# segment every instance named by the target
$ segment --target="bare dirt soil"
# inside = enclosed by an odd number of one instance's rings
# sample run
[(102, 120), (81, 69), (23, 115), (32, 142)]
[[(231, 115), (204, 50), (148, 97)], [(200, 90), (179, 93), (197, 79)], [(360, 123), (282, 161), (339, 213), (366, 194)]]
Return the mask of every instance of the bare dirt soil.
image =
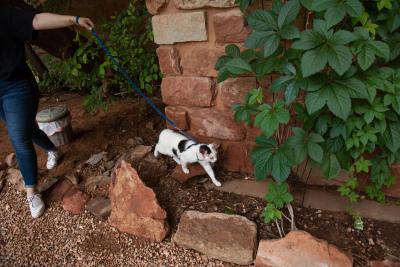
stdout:
[[(206, 189), (205, 184), (205, 177), (194, 178), (185, 184), (178, 183), (169, 176), (173, 163), (167, 159), (168, 171), (163, 177), (144, 181), (154, 189), (161, 205), (168, 212), (168, 220), (172, 230), (168, 238), (163, 243), (155, 243), (119, 232), (108, 225), (106, 221), (100, 220), (87, 213), (75, 217), (64, 211), (60, 202), (46, 200), (48, 207), (44, 216), (37, 220), (30, 218), (23, 194), (17, 191), (11, 184), (7, 184), (0, 194), (0, 266), (186, 266), (235, 266), (219, 261), (209, 259), (205, 256), (191, 250), (184, 250), (170, 242), (171, 236), (175, 231), (181, 214), (186, 210), (197, 210), (207, 212), (222, 212), (242, 215), (256, 222), (258, 226), (260, 239), (279, 238), (277, 230), (274, 226), (264, 224), (261, 216), (265, 203), (262, 199), (247, 197)], [(91, 177), (104, 173), (104, 166), (88, 167), (82, 164), (93, 154), (105, 151), (115, 160), (121, 155), (128, 153), (134, 147), (129, 140), (142, 138), (145, 145), (154, 145), (158, 134), (165, 124), (143, 101), (131, 98), (120, 100), (110, 105), (107, 112), (100, 111), (95, 114), (86, 114), (83, 107), (83, 97), (77, 94), (62, 94), (42, 98), (41, 107), (59, 104), (68, 106), (72, 114), (75, 138), (72, 143), (61, 148), (64, 156), (62, 163), (56, 170), (50, 171), (45, 170), (46, 154), (38, 149), (38, 153), (41, 183), (55, 176), (63, 177), (72, 173), (77, 169), (81, 169), (81, 178), (84, 182)], [(365, 227), (363, 231), (353, 230), (351, 216), (345, 213), (335, 213), (307, 208), (295, 205), (296, 224), (298, 228), (309, 232), (316, 237), (324, 239), (352, 255), (356, 266), (366, 266), (369, 260), (381, 260), (386, 259), (399, 260), (400, 250), (400, 224), (395, 224), (365, 219)], [(4, 125), (0, 123), (0, 160), (13, 151), (8, 139)], [(91, 196), (107, 195), (108, 189), (107, 184), (91, 190), (84, 190)], [(218, 170), (218, 175), (222, 181), (244, 177), (246, 175), (229, 173)], [(149, 178), (148, 170), (139, 169), (139, 174)]]

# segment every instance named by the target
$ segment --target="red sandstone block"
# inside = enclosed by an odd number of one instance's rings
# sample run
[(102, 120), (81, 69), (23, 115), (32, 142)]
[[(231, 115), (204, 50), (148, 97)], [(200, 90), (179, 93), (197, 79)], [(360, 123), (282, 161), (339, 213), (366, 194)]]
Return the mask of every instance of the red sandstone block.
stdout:
[[(176, 125), (178, 127), (183, 130), (187, 130), (189, 128), (188, 121), (188, 117), (187, 112), (184, 108), (171, 106), (169, 106), (165, 108), (165, 113), (169, 119), (171, 119)], [(172, 126), (171, 127), (168, 123), (167, 126), (171, 128)]]
[(229, 11), (215, 14), (213, 17), (213, 21), (216, 38), (216, 43), (239, 43), (243, 42), (250, 33), (250, 29), (246, 26), (245, 19), (242, 12), (238, 9), (234, 9)]
[(395, 164), (391, 166), (392, 173), (396, 178), (396, 183), (392, 186), (389, 188), (384, 190), (385, 193), (389, 196), (397, 198), (400, 198), (400, 164)]
[(195, 45), (185, 46), (179, 48), (179, 52), (181, 60), (181, 64), (183, 75), (188, 76), (198, 76), (217, 77), (219, 73), (215, 69), (215, 65), (219, 57), (225, 54), (224, 46), (220, 48), (216, 48), (213, 44), (204, 44), (199, 45)]
[(190, 130), (193, 135), (213, 138), (223, 140), (239, 141), (244, 139), (246, 132), (243, 125), (239, 124), (235, 122), (233, 117), (233, 113), (229, 111), (223, 111), (212, 109), (188, 108), (189, 119), (190, 123)]
[(243, 77), (241, 78), (231, 78), (225, 81), (218, 84), (218, 90), (219, 96), (221, 100), (225, 107), (231, 109), (233, 104), (243, 103), (246, 95), (249, 90), (256, 88), (256, 81), (255, 77)]
[(244, 142), (224, 142), (222, 145), (221, 155), (219, 157), (220, 167), (221, 165), (223, 169), (234, 172), (240, 172), (245, 170), (246, 162), (246, 158), (245, 147), (243, 143)]
[(158, 14), (160, 9), (169, 1), (165, 0), (146, 0), (146, 4), (147, 10), (148, 10), (150, 14), (154, 15)]
[(169, 105), (181, 105), (195, 107), (211, 107), (214, 93), (214, 84), (212, 79), (203, 77), (167, 77), (163, 79), (161, 86), (161, 90), (163, 102)]
[(164, 75), (180, 75), (181, 73), (180, 61), (179, 54), (177, 49), (171, 46), (160, 46), (157, 50), (158, 60), (159, 58), (159, 63), (161, 71)]

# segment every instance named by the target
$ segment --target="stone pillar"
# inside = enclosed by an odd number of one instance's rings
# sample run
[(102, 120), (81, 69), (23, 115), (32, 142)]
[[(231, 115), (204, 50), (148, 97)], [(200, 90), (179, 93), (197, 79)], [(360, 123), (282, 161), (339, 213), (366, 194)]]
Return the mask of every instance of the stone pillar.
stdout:
[(246, 92), (256, 87), (256, 81), (254, 77), (245, 77), (230, 79), (218, 85), (216, 78), (218, 74), (214, 67), (219, 57), (224, 54), (225, 46), (234, 42), (240, 47), (244, 47), (243, 43), (250, 31), (246, 24), (244, 16), (233, 0), (146, 0), (146, 5), (150, 13), (154, 15), (152, 19), (155, 42), (160, 46), (157, 50), (160, 67), (164, 77), (161, 87), (163, 101), (167, 106), (165, 112), (177, 125), (188, 132), (201, 142), (215, 142), (223, 144), (219, 161), (220, 165), (227, 170), (251, 173), (252, 169), (249, 158), (250, 152), (258, 132), (234, 121), (233, 117), (232, 104), (242, 102)]

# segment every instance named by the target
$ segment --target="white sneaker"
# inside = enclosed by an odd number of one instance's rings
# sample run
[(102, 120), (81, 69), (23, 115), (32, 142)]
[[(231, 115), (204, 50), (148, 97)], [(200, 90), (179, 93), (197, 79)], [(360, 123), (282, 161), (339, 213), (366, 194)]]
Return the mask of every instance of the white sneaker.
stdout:
[(48, 170), (54, 169), (58, 164), (59, 156), (59, 154), (57, 150), (53, 151), (48, 152), (48, 158), (47, 163), (46, 165)]
[(43, 213), (45, 209), (45, 205), (42, 199), (40, 194), (35, 194), (26, 198), (29, 205), (30, 211), (33, 218), (39, 218)]

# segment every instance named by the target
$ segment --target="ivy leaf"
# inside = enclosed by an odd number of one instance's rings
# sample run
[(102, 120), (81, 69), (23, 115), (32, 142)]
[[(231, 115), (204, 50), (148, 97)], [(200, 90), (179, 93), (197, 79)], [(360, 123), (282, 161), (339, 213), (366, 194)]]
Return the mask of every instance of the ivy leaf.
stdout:
[(270, 90), (273, 92), (277, 92), (281, 90), (289, 83), (296, 78), (293, 76), (289, 76), (289, 75), (287, 76), (282, 76), (274, 80), (272, 84), (271, 85)]
[(261, 180), (266, 178), (268, 174), (272, 172), (272, 159), (273, 153), (277, 145), (276, 141), (263, 135), (256, 138), (256, 146), (253, 150), (251, 155), (252, 163), (254, 164), (255, 172), (255, 176), (257, 180)]
[(261, 10), (257, 10), (253, 12), (246, 18), (248, 23), (251, 28), (257, 31), (264, 31), (277, 30), (277, 25), (276, 20), (272, 14), (268, 11)]
[(246, 38), (245, 43), (246, 47), (252, 49), (254, 49), (263, 46), (264, 44), (267, 40), (270, 35), (275, 34), (275, 32), (273, 31), (254, 31)]
[(327, 104), (329, 109), (338, 117), (344, 120), (346, 120), (349, 115), (351, 111), (351, 99), (348, 90), (345, 89), (336, 85), (327, 85), (324, 89), (325, 96), (327, 100)]
[(336, 83), (343, 87), (348, 88), (350, 97), (352, 98), (365, 99), (369, 99), (369, 95), (365, 84), (358, 79), (356, 78), (348, 78), (350, 79), (340, 80), (336, 81)]
[(339, 45), (338, 46), (334, 46), (329, 49), (328, 56), (328, 62), (331, 67), (340, 75), (342, 75), (350, 68), (352, 60), (352, 55), (349, 48), (345, 46)]
[(355, 40), (356, 38), (354, 34), (348, 31), (344, 30), (340, 30), (336, 32), (335, 32), (329, 40), (330, 43), (336, 45), (344, 45), (349, 43)]
[(304, 50), (309, 50), (314, 48), (320, 45), (324, 42), (324, 40), (320, 34), (313, 30), (306, 30), (300, 33), (300, 40), (297, 41), (293, 43), (292, 47), (293, 49)]
[(277, 183), (272, 182), (268, 183), (268, 193), (265, 198), (266, 201), (275, 205), (279, 209), (283, 208), (285, 204), (289, 204), (290, 203), (294, 200), (292, 195), (289, 193), (289, 189), (287, 184), (285, 183)]
[(356, 0), (346, 0), (344, 4), (346, 8), (346, 12), (352, 17), (359, 17), (362, 15), (363, 7), (362, 3), (360, 1)]
[(311, 7), (314, 0), (300, 0), (301, 4), (306, 8), (309, 10), (313, 9)]
[(383, 137), (384, 142), (386, 147), (391, 151), (394, 153), (395, 153), (399, 150), (400, 146), (400, 124), (398, 123), (392, 123), (388, 125), (388, 126), (382, 137)]
[(267, 224), (281, 219), (282, 217), (282, 212), (275, 207), (275, 205), (268, 203), (265, 208), (264, 207), (263, 214), (264, 222)]
[(278, 27), (281, 28), (284, 26), (289, 24), (295, 20), (300, 10), (300, 5), (298, 1), (299, 0), (290, 0), (282, 7), (279, 13), (278, 20)]
[(226, 63), (225, 66), (229, 72), (235, 75), (238, 75), (246, 73), (252, 72), (252, 69), (250, 65), (245, 61), (241, 58), (234, 58)]
[(362, 70), (366, 70), (367, 69), (374, 63), (375, 59), (375, 54), (373, 50), (367, 46), (364, 46), (364, 47), (357, 56), (357, 61)]
[(310, 140), (307, 144), (308, 156), (309, 154), (310, 158), (319, 163), (321, 163), (323, 158), (323, 151), (322, 147), (318, 144), (311, 141)]
[(313, 1), (311, 5), (311, 9), (315, 11), (320, 12), (328, 9), (335, 6), (336, 2), (335, 0), (320, 0), (316, 1)]
[(315, 92), (307, 94), (305, 101), (308, 112), (312, 114), (319, 110), (327, 104), (329, 109), (338, 117), (344, 120), (346, 120), (351, 111), (351, 99), (348, 90), (334, 84), (327, 84), (319, 90)]
[(302, 57), (301, 62), (301, 66), (302, 72), (304, 77), (307, 77), (318, 72), (323, 69), (326, 65), (327, 64), (329, 55), (328, 50), (329, 48), (325, 45), (323, 45), (319, 47), (310, 51), (307, 51)]
[(288, 124), (290, 118), (290, 114), (288, 110), (284, 108), (284, 104), (282, 100), (280, 100), (274, 103), (273, 109), (269, 104), (264, 104), (259, 107), (260, 113), (258, 113), (256, 117), (254, 122), (254, 126), (260, 127), (264, 134), (268, 137), (272, 136), (277, 129), (280, 123)]
[(275, 53), (278, 48), (280, 43), (280, 39), (279, 35), (275, 34), (274, 34), (272, 35), (271, 35), (267, 38), (265, 43), (264, 46), (264, 57), (267, 57)]
[(340, 164), (337, 158), (334, 154), (330, 154), (329, 156), (325, 157), (325, 158), (322, 165), (322, 170), (324, 175), (328, 178), (333, 178), (337, 177), (340, 173), (341, 168), (340, 165)]
[(344, 7), (342, 6), (335, 6), (330, 8), (325, 12), (324, 17), (327, 23), (328, 27), (331, 27), (342, 21), (346, 13), (346, 11)]
[(293, 25), (286, 25), (280, 30), (280, 34), (282, 38), (289, 40), (291, 40), (296, 39), (300, 37), (300, 33), (298, 29), (298, 28)]
[(375, 50), (375, 54), (382, 58), (383, 58), (386, 60), (388, 60), (390, 56), (390, 49), (389, 45), (381, 41), (372, 41), (370, 44), (373, 48)]
[(231, 45), (226, 46), (225, 51), (228, 57), (235, 58), (235, 57), (239, 57), (240, 55), (240, 51), (239, 47), (233, 44), (229, 44)]
[(285, 91), (285, 104), (289, 105), (290, 104), (296, 99), (299, 93), (300, 89), (297, 82), (296, 81), (292, 81), (287, 87)]
[(275, 180), (279, 182), (281, 182), (285, 181), (288, 177), (290, 173), (291, 169), (291, 165), (289, 160), (288, 159), (287, 155), (285, 155), (284, 150), (285, 149), (280, 148), (277, 153), (273, 156), (272, 169), (272, 175)]

